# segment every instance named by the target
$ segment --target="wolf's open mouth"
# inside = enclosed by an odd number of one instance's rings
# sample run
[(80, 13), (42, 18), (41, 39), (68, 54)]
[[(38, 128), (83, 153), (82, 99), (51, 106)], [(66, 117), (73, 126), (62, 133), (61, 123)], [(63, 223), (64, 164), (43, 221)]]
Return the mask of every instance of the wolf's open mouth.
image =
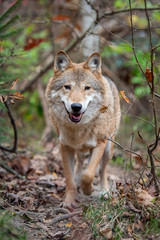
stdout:
[(73, 114), (74, 113), (69, 113), (69, 117), (71, 121), (76, 123), (80, 122), (83, 114), (82, 113), (80, 114), (75, 113)]

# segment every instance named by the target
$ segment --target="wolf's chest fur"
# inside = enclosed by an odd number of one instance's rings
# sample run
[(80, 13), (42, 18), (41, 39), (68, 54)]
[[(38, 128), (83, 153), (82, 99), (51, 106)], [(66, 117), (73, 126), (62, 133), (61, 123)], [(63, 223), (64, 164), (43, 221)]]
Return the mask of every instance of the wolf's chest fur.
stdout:
[(93, 148), (97, 145), (97, 140), (93, 133), (89, 127), (83, 127), (76, 129), (68, 129), (68, 128), (64, 126), (65, 127), (61, 127), (59, 131), (59, 140), (61, 144), (68, 146), (76, 150), (82, 151), (84, 152), (89, 150)]

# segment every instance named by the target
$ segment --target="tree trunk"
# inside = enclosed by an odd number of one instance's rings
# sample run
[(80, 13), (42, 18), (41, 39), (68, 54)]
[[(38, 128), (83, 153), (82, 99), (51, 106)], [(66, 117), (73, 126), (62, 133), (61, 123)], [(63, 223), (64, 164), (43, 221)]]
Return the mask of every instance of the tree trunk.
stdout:
[[(99, 37), (96, 33), (98, 29), (98, 25), (97, 27), (95, 27), (91, 33), (88, 33), (82, 42), (82, 50), (84, 58), (86, 58), (90, 56), (93, 52), (98, 51), (99, 51)], [(96, 20), (96, 14), (95, 10), (90, 6), (92, 5), (86, 4), (88, 3), (84, 0), (81, 0), (81, 4), (82, 10), (81, 9), (82, 19), (82, 29), (83, 33), (87, 30), (92, 23)], [(88, 1), (92, 4), (94, 1), (90, 0)]]

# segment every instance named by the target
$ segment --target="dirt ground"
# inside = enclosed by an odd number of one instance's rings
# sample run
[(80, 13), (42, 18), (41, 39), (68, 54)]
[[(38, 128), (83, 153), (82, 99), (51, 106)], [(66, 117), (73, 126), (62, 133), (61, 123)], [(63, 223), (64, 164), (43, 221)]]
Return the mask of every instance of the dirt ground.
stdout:
[[(11, 156), (5, 155), (2, 156), (4, 161), (9, 159), (9, 166), (16, 170), (19, 174), (27, 176), (23, 179), (20, 179), (2, 168), (0, 168), (0, 175), (1, 179), (0, 184), (3, 190), (1, 192), (2, 197), (0, 204), (1, 208), (9, 210), (12, 213), (15, 225), (26, 231), (28, 240), (49, 239), (60, 239), (58, 240), (66, 239), (89, 240), (94, 238), (88, 222), (84, 218), (82, 209), (88, 206), (92, 202), (97, 201), (99, 197), (98, 180), (98, 176), (96, 176), (94, 183), (94, 193), (89, 197), (86, 196), (78, 189), (77, 202), (77, 207), (72, 209), (66, 209), (62, 207), (62, 204), (65, 192), (65, 180), (63, 176), (63, 170), (61, 158), (58, 145), (54, 146), (52, 151), (35, 154), (29, 151), (23, 153), (23, 152)], [(123, 174), (121, 169), (110, 165), (108, 169), (110, 181), (112, 184), (112, 189), (115, 188), (115, 183)], [(48, 147), (52, 150), (52, 145)]]
[[(65, 179), (63, 175), (63, 166), (58, 144), (52, 143), (47, 146), (47, 151), (35, 153), (31, 151), (22, 151), (17, 154), (2, 154), (1, 156), (2, 160), (7, 162), (9, 167), (13, 168), (18, 173), (26, 177), (20, 178), (13, 174), (3, 168), (0, 168), (0, 179), (1, 192), (0, 205), (1, 209), (8, 210), (12, 215), (15, 226), (27, 232), (27, 240), (51, 239), (60, 240), (66, 239), (75, 240), (90, 240), (95, 239), (89, 223), (84, 216), (84, 210), (88, 208), (91, 203), (96, 203), (100, 197), (99, 192), (99, 178), (97, 173), (93, 185), (94, 190), (91, 196), (85, 196), (78, 188), (77, 199), (77, 207), (70, 209), (63, 208), (62, 204), (65, 193)], [(110, 181), (111, 191), (112, 195), (116, 194), (117, 188), (116, 189), (117, 183), (122, 182), (126, 176), (124, 173), (124, 169), (110, 164), (108, 167), (108, 176)], [(146, 194), (143, 198), (149, 197)], [(131, 207), (133, 211), (136, 210), (132, 207)]]

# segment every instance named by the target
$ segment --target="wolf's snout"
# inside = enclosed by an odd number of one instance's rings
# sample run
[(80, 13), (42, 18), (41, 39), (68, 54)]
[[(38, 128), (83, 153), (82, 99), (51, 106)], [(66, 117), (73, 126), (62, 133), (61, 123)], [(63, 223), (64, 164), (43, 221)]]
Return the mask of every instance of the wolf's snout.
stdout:
[(73, 103), (72, 105), (71, 103), (71, 107), (73, 111), (73, 112), (77, 113), (80, 112), (81, 108), (82, 110), (82, 105), (79, 103)]

